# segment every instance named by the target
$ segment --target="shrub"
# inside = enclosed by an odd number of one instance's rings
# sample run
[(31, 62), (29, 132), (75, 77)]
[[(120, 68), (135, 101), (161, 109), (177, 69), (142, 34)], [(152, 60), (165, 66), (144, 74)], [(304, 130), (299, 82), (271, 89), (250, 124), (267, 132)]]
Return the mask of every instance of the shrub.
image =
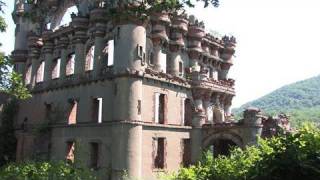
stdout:
[(86, 168), (75, 167), (75, 165), (69, 164), (61, 161), (59, 162), (29, 162), (17, 164), (10, 164), (4, 167), (0, 171), (0, 179), (3, 180), (96, 180), (96, 178), (93, 174), (93, 172)]
[(230, 156), (218, 156), (217, 158), (213, 158), (212, 153), (206, 152), (203, 159), (198, 163), (188, 168), (182, 168), (175, 174), (167, 175), (173, 180), (254, 180), (273, 180), (294, 179), (317, 180), (320, 176), (320, 129), (310, 125), (306, 125), (294, 133), (272, 138), (265, 140), (260, 139), (257, 146), (248, 147), (244, 150), (237, 148), (231, 151)]

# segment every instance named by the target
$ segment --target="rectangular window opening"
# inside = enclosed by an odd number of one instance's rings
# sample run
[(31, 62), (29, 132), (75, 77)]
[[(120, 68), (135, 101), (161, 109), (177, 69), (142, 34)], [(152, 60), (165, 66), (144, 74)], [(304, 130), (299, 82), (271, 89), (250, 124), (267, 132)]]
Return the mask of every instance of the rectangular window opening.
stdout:
[(166, 95), (164, 94), (156, 93), (155, 96), (155, 123), (164, 124), (165, 124), (165, 117), (166, 101)]
[(95, 122), (102, 123), (102, 107), (103, 99), (101, 98), (94, 98), (92, 102), (92, 121)]
[(89, 71), (93, 70), (94, 59), (95, 47), (94, 45), (92, 46), (91, 46), (87, 53), (85, 63), (85, 71)]
[(74, 141), (70, 141), (68, 142), (67, 143), (66, 156), (66, 160), (68, 163), (72, 163), (73, 165), (75, 158), (75, 153), (74, 155), (75, 151), (75, 143)]
[(73, 53), (71, 54), (68, 55), (68, 56), (66, 68), (66, 75), (69, 76), (73, 74), (74, 74), (75, 60), (75, 54)]
[(182, 163), (183, 167), (188, 167), (191, 163), (191, 143), (190, 139), (183, 139), (182, 141), (183, 145), (182, 150), (183, 148), (183, 152)]
[(154, 168), (159, 169), (164, 169), (165, 167), (165, 138), (157, 138), (153, 140), (155, 141), (154, 144), (154, 149), (155, 153), (154, 162)]
[(114, 40), (109, 40), (108, 43), (108, 48), (107, 52), (108, 50), (107, 57), (107, 65), (109, 66), (113, 66), (114, 64)]
[(74, 100), (71, 100), (73, 101), (69, 103), (69, 110), (68, 119), (68, 123), (69, 125), (74, 124), (76, 124), (77, 120), (77, 110), (78, 102)]
[(97, 169), (99, 166), (99, 143), (90, 143), (90, 168)]
[(187, 126), (191, 126), (192, 122), (192, 113), (193, 111), (191, 101), (190, 99), (185, 99), (184, 104), (184, 125)]
[(60, 77), (60, 66), (61, 58), (57, 58), (59, 59), (55, 59), (53, 63), (52, 75), (52, 79), (56, 79)]

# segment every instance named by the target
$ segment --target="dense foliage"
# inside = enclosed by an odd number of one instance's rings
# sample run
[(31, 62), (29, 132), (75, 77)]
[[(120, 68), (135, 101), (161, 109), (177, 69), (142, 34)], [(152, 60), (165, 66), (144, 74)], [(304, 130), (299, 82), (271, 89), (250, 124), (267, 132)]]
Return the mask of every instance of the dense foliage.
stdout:
[(1, 121), (0, 132), (0, 167), (10, 162), (15, 161), (16, 143), (16, 138), (14, 132), (14, 126), (13, 122), (14, 117), (17, 112), (17, 102), (16, 100), (12, 100), (6, 104), (3, 108), (0, 121)]
[(292, 84), (283, 87), (269, 94), (254, 101), (247, 103), (243, 105), (238, 109), (234, 109), (234, 114), (238, 115), (247, 107), (252, 106), (260, 108), (268, 114), (272, 115), (276, 113), (283, 112), (288, 113), (291, 117), (292, 121), (296, 124), (303, 121), (307, 119), (314, 122), (320, 122), (320, 76), (312, 78)]
[(97, 179), (89, 169), (85, 168), (80, 168), (70, 164), (63, 162), (56, 162), (52, 163), (46, 162), (28, 162), (26, 163), (14, 164), (10, 164), (4, 167), (0, 171), (0, 179), (3, 180), (93, 180)]
[(318, 180), (320, 176), (320, 130), (314, 126), (306, 125), (298, 131), (296, 133), (288, 134), (287, 135), (266, 140), (260, 140), (258, 145), (250, 147), (244, 150), (238, 149), (234, 149), (229, 157), (223, 156), (213, 158), (211, 153), (206, 153), (202, 161), (197, 164), (188, 168), (183, 168), (176, 174), (171, 175), (166, 179), (179, 180), (259, 180), (272, 180), (295, 179)]

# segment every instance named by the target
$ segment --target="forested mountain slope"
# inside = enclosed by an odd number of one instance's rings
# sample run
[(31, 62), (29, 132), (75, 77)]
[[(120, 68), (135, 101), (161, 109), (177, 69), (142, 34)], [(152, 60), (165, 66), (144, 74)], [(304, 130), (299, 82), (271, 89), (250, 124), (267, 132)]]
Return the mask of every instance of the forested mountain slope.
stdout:
[(257, 107), (261, 109), (266, 113), (271, 115), (280, 112), (284, 112), (289, 114), (292, 116), (292, 120), (296, 124), (299, 122), (307, 120), (308, 121), (320, 122), (320, 75), (315, 77), (301, 81), (285, 86), (274, 91), (256, 100), (247, 103), (243, 105), (239, 108), (234, 109), (233, 112), (237, 117), (246, 107), (252, 106)]

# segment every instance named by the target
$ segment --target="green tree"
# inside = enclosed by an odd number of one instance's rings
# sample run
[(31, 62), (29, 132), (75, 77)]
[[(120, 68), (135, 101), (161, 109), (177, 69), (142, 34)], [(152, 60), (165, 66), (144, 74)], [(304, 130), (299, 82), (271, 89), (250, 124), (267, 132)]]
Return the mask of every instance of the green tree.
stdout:
[[(10, 56), (5, 55), (5, 53), (1, 52), (0, 52), (0, 92), (4, 92), (13, 95), (18, 98), (20, 99), (24, 99), (30, 97), (30, 95), (22, 80), (22, 79), (21, 75), (13, 71), (12, 72), (13, 66)], [(0, 32), (5, 32), (7, 26), (3, 17), (3, 8), (5, 5), (3, 1), (0, 1)], [(0, 42), (0, 46), (1, 48), (1, 44)]]

